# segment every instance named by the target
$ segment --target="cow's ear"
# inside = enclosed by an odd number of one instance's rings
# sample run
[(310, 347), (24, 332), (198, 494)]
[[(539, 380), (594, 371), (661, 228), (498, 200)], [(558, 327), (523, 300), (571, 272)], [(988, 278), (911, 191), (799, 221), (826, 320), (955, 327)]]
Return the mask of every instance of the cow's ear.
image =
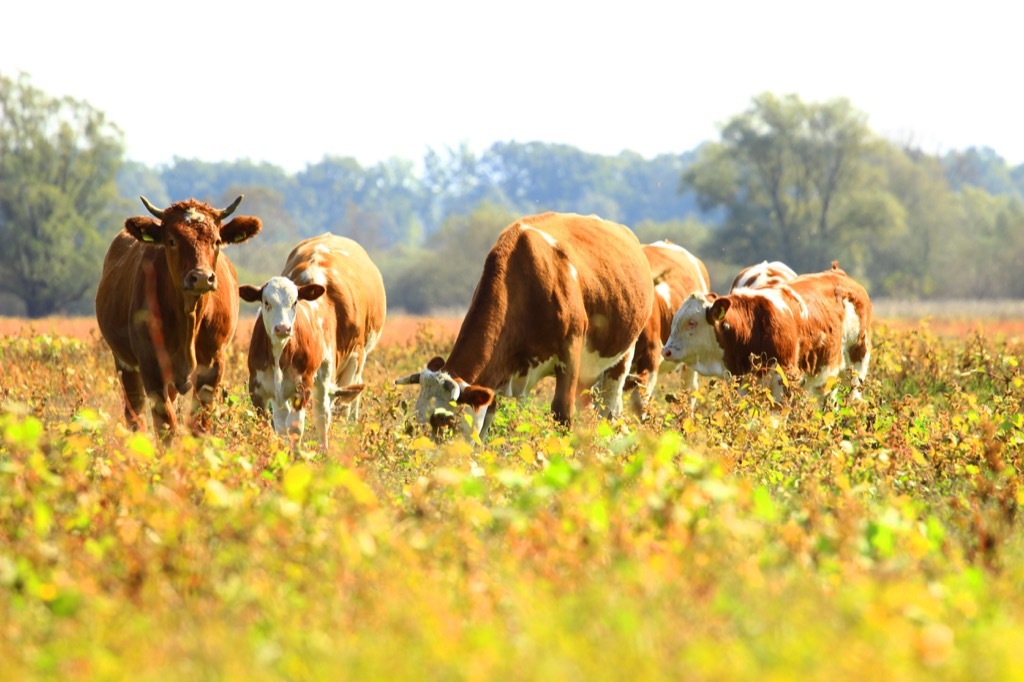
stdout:
[(400, 385), (419, 384), (420, 382), (421, 372), (417, 372), (399, 378), (395, 380), (395, 385)]
[(435, 356), (428, 362), (427, 367), (430, 371), (436, 372), (440, 370), (445, 364), (445, 360), (439, 356)]
[(476, 409), (489, 405), (494, 399), (494, 391), (488, 388), (472, 385), (463, 387), (456, 402), (459, 404), (467, 404)]
[(239, 295), (242, 300), (249, 302), (257, 302), (261, 300), (262, 296), (262, 287), (257, 288), (256, 286), (246, 284), (246, 285), (239, 285)]
[(147, 216), (134, 216), (125, 220), (125, 230), (140, 242), (158, 244), (162, 242), (162, 234), (163, 230), (162, 225), (159, 221)]
[(320, 297), (325, 293), (326, 289), (323, 285), (315, 283), (303, 285), (298, 288), (298, 297), (302, 300), (312, 301)]
[(331, 398), (334, 399), (339, 400), (344, 404), (350, 403), (358, 397), (365, 387), (365, 384), (359, 383), (361, 384), (351, 384), (347, 386), (339, 388), (331, 392)]
[(731, 300), (727, 298), (716, 298), (714, 302), (708, 310), (707, 313), (707, 321), (713, 325), (722, 321), (725, 317), (731, 304)]
[(259, 218), (251, 216), (239, 216), (220, 228), (220, 237), (222, 242), (226, 244), (234, 244), (244, 242), (259, 233), (262, 227), (262, 223)]

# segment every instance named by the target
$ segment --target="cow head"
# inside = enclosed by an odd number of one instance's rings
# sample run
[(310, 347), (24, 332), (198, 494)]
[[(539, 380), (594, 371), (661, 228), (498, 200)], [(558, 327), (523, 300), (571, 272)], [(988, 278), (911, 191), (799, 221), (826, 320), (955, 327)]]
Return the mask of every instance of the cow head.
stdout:
[(240, 298), (248, 302), (261, 302), (260, 314), (267, 336), (274, 347), (279, 347), (289, 340), (293, 334), (299, 300), (313, 301), (322, 296), (326, 290), (323, 285), (314, 283), (299, 286), (286, 277), (277, 276), (270, 279), (260, 288), (250, 285), (243, 285), (239, 287)]
[(484, 426), (487, 411), (494, 401), (494, 390), (469, 384), (443, 370), (445, 362), (441, 357), (434, 357), (428, 364), (425, 370), (402, 377), (395, 381), (396, 385), (418, 384), (420, 388), (415, 407), (417, 417), (421, 422), (431, 424), (435, 432), (444, 427), (453, 427), (457, 422), (457, 416), (451, 411), (454, 405), (469, 405), (473, 415), (471, 430), (479, 436)]
[(731, 303), (728, 297), (719, 297), (714, 294), (693, 293), (683, 303), (673, 318), (670, 334), (662, 350), (663, 359), (694, 365), (699, 363), (705, 354), (712, 351), (720, 353), (715, 330), (715, 326), (723, 321)]
[(174, 281), (180, 282), (182, 291), (186, 294), (197, 296), (216, 290), (217, 286), (216, 267), (220, 249), (224, 245), (243, 242), (257, 234), (263, 226), (258, 217), (240, 216), (223, 226), (222, 220), (232, 214), (244, 197), (239, 196), (231, 205), (219, 210), (193, 199), (177, 203), (164, 210), (156, 208), (144, 197), (139, 197), (152, 216), (137, 216), (126, 219), (125, 230), (139, 241), (163, 248), (169, 269)]

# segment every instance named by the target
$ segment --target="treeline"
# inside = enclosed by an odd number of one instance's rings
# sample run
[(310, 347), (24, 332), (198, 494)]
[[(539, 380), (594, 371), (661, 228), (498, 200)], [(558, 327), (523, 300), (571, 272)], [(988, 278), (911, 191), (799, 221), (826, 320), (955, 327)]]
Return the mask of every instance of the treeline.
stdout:
[(725, 288), (738, 267), (765, 259), (785, 261), (799, 271), (821, 270), (835, 259), (880, 298), (1024, 298), (1024, 279), (1011, 276), (1024, 260), (1024, 166), (1011, 167), (992, 149), (970, 149), (937, 155), (879, 138), (847, 100), (807, 104), (795, 96), (760, 95), (723, 127), (720, 138), (689, 152), (646, 159), (631, 152), (605, 157), (560, 144), (499, 142), (479, 154), (465, 148), (430, 151), (419, 161), (392, 159), (365, 168), (352, 158), (327, 157), (293, 175), (276, 166), (243, 161), (211, 163), (183, 158), (155, 168), (125, 159), (119, 130), (89, 106), (69, 99), (55, 100), (34, 89), (25, 76), (15, 80), (0, 78), (0, 265), (0, 314), (90, 313), (103, 251), (128, 215), (143, 213), (139, 194), (162, 206), (191, 196), (222, 206), (239, 194), (247, 195), (238, 212), (262, 217), (265, 230), (254, 242), (229, 251), (243, 281), (258, 283), (279, 271), (290, 248), (302, 238), (329, 231), (356, 239), (366, 246), (384, 271), (390, 307), (416, 312), (465, 307), (497, 232), (517, 217), (549, 210), (595, 213), (631, 226), (643, 242), (667, 238), (685, 246), (707, 262), (716, 288)]

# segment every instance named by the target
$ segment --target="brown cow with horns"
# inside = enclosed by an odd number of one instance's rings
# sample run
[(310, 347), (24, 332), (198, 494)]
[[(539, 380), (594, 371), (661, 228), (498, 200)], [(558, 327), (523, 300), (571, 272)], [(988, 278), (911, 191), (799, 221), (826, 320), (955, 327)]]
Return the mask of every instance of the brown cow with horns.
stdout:
[(240, 216), (225, 224), (221, 222), (235, 211), (242, 199), (242, 195), (222, 211), (191, 198), (160, 211), (144, 197), (139, 197), (152, 216), (128, 217), (123, 230), (114, 238), (105, 257), (95, 302), (98, 326), (112, 352), (124, 392), (126, 421), (134, 428), (142, 428), (147, 396), (151, 404), (154, 429), (167, 439), (174, 433), (177, 422), (172, 402), (195, 386), (193, 429), (202, 430), (208, 426), (208, 412), (225, 369), (225, 349), (236, 329), (239, 304), (236, 272), (226, 256), (221, 253), (221, 246), (247, 241), (261, 230), (262, 223), (257, 217)]

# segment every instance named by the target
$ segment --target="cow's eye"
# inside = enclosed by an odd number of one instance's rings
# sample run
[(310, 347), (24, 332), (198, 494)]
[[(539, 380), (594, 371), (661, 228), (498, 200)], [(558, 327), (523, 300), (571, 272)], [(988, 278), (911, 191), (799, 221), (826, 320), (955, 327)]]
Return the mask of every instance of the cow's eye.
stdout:
[(265, 307), (268, 311), (271, 307), (271, 305), (269, 301), (267, 301), (263, 303)]
[(687, 326), (692, 329), (696, 327), (697, 325), (697, 321), (693, 319), (692, 319), (688, 321)]
[(168, 246), (172, 248), (176, 247), (176, 241), (173, 237), (169, 237), (168, 240)]

